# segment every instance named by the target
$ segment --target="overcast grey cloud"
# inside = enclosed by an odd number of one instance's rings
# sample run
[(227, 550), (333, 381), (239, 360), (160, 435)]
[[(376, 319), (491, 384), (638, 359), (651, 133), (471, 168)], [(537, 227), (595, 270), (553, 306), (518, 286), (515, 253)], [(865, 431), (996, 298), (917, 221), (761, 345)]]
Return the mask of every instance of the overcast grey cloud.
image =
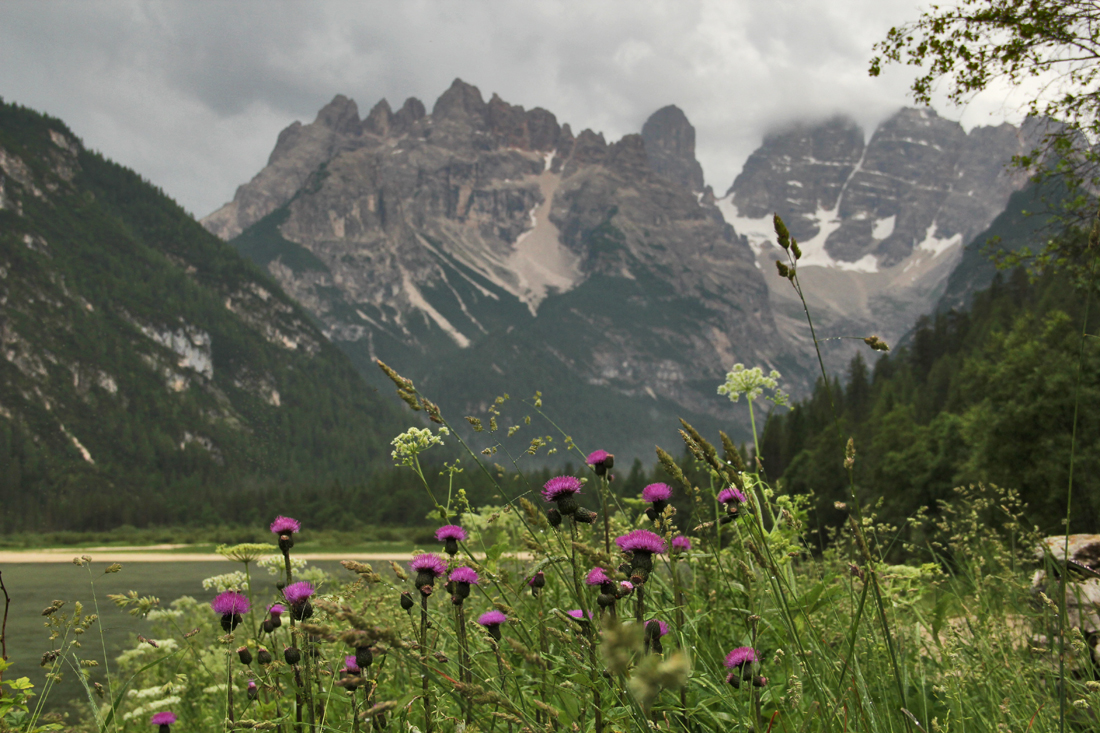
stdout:
[[(236, 186), (250, 179), (265, 163), (279, 131), (295, 120), (309, 121), (338, 92), (356, 99), (362, 115), (383, 96), (396, 106), (412, 95), (431, 105), (456, 76), (479, 87), (486, 99), (494, 92), (510, 103), (547, 108), (578, 131), (589, 126), (612, 140), (640, 129), (648, 114), (669, 103), (678, 104), (697, 128), (697, 152), (709, 184), (722, 194), (766, 132), (800, 119), (813, 120), (840, 112), (856, 118), (867, 130), (905, 103), (911, 71), (893, 67), (880, 79), (866, 76), (872, 46), (893, 25), (918, 17), (919, 5), (911, 0), (662, 0), (619, 2), (427, 1), (197, 2), (6, 0), (0, 4), (0, 96), (63, 118), (87, 145), (140, 172), (199, 217), (231, 199)], [(970, 126), (1019, 119), (1012, 95), (991, 92), (961, 110), (942, 106), (939, 111)]]

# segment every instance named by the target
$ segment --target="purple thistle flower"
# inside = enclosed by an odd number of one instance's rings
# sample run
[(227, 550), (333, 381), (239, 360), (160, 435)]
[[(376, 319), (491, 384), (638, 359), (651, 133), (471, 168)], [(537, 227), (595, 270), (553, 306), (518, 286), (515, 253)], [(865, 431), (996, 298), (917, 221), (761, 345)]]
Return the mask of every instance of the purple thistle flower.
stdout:
[(616, 538), (615, 543), (625, 552), (659, 554), (664, 553), (666, 548), (664, 540), (656, 534), (647, 530), (637, 529), (627, 534)]
[(586, 464), (590, 466), (596, 466), (604, 463), (610, 454), (604, 450), (600, 449), (592, 452), (587, 456)]
[(301, 523), (298, 520), (280, 515), (271, 523), (270, 528), (271, 532), (277, 535), (292, 534), (300, 532)]
[(153, 715), (150, 721), (152, 725), (167, 726), (174, 724), (177, 720), (177, 716), (173, 712), (166, 711), (160, 712)]
[(527, 581), (527, 585), (533, 587), (541, 587), (545, 585), (544, 573), (540, 571), (535, 574)]
[(588, 574), (585, 581), (587, 585), (591, 585), (594, 586), (612, 582), (602, 567), (594, 567)]
[(483, 614), (477, 619), (477, 623), (485, 627), (498, 626), (506, 622), (507, 618), (505, 614), (498, 610), (492, 610)]
[(545, 483), (542, 493), (547, 502), (557, 501), (559, 499), (571, 496), (581, 491), (582, 485), (578, 478), (571, 476), (559, 476), (551, 479)]
[[(569, 616), (579, 621), (584, 621), (584, 612), (580, 609), (575, 609), (566, 612)], [(588, 617), (590, 620), (593, 616), (592, 611), (588, 611)]]
[(464, 583), (472, 585), (478, 585), (479, 577), (475, 570), (467, 566), (463, 566), (452, 570), (447, 580), (458, 583)]
[(664, 483), (654, 483), (648, 485), (643, 489), (642, 498), (646, 502), (668, 501), (672, 495), (672, 491), (671, 487)]
[(604, 450), (596, 450), (589, 454), (586, 460), (587, 465), (591, 466), (595, 473), (599, 476), (603, 476), (607, 475), (607, 480), (610, 481), (613, 477), (607, 474), (608, 470), (614, 466), (614, 455)]
[(744, 667), (745, 665), (757, 662), (759, 658), (756, 651), (751, 647), (742, 646), (734, 649), (726, 656), (725, 662), (725, 666), (731, 669)]
[(440, 577), (446, 573), (446, 564), (439, 556), (429, 553), (423, 553), (413, 558), (409, 565), (411, 569), (420, 573), (425, 572), (429, 572), (435, 577)]
[(732, 486), (722, 490), (719, 494), (717, 498), (720, 503), (723, 503), (728, 505), (732, 503), (742, 504), (747, 501), (745, 494), (740, 490)]
[(280, 603), (276, 603), (270, 606), (269, 611), (270, 615), (275, 616), (279, 616), (286, 612), (286, 608)]
[(459, 541), (465, 541), (467, 538), (467, 533), (461, 526), (455, 525), (446, 525), (437, 529), (435, 533), (435, 538), (440, 541), (452, 540)]
[(673, 538), (671, 543), (674, 550), (683, 551), (689, 551), (691, 548), (691, 541), (686, 535), (678, 535)]
[(233, 591), (227, 591), (220, 594), (213, 599), (211, 603), (212, 609), (217, 613), (223, 616), (243, 615), (249, 611), (250, 605), (248, 598), (239, 592)]
[(303, 603), (314, 594), (314, 589), (311, 583), (307, 581), (300, 581), (287, 586), (283, 591), (284, 597), (292, 607)]
[(629, 581), (620, 581), (620, 587), (622, 587), (628, 594), (634, 590), (634, 585)]
[(357, 663), (355, 655), (347, 655), (345, 659), (345, 671), (351, 673), (359, 673), (360, 669)]
[(652, 619), (646, 623), (648, 624), (656, 621), (660, 629), (659, 636), (664, 636), (668, 634), (670, 629), (667, 623), (662, 620), (656, 619)]

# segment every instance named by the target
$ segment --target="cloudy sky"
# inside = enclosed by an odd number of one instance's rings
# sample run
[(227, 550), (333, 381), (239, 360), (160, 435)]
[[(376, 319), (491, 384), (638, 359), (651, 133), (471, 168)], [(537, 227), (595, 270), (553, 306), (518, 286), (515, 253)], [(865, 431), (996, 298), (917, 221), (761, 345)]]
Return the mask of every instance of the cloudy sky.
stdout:
[[(547, 108), (578, 131), (589, 126), (612, 140), (639, 130), (649, 114), (670, 102), (682, 107), (697, 129), (697, 153), (709, 184), (721, 195), (767, 131), (799, 119), (811, 120), (840, 112), (853, 116), (868, 130), (906, 102), (911, 70), (892, 67), (883, 78), (871, 79), (866, 72), (873, 45), (893, 25), (917, 18), (921, 5), (913, 0), (600, 0), (530, 2), (526, 0), (292, 2), (280, 1), (4, 0), (0, 5), (0, 97), (61, 117), (87, 145), (138, 171), (200, 218), (217, 208), (264, 165), (279, 131), (295, 120), (309, 121), (338, 92), (357, 100), (362, 116), (383, 96), (396, 108), (408, 96), (420, 97), (429, 109), (456, 76), (478, 87), (486, 99), (495, 91), (509, 103)], [(941, 105), (939, 111), (969, 127), (1018, 120), (1012, 98), (993, 91), (960, 110)]]

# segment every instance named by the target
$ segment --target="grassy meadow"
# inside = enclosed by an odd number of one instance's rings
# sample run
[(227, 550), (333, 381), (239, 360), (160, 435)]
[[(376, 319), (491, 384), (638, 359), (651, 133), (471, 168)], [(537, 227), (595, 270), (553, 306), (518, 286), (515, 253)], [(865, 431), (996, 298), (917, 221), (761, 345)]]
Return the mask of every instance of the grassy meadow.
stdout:
[[(1092, 731), (1099, 726), (1100, 684), (1092, 653), (1096, 638), (1067, 614), (1066, 598), (1100, 576), (1059, 556), (1035, 554), (1045, 536), (1020, 492), (981, 481), (957, 486), (902, 516), (856, 484), (862, 449), (845, 430), (825, 374), (816, 399), (831, 409), (832, 430), (820, 432), (813, 457), (845, 479), (828, 506), (810, 492), (790, 492), (762, 472), (757, 424), (767, 403), (786, 404), (777, 373), (736, 365), (718, 394), (745, 403), (753, 428), (753, 449), (744, 452), (723, 433), (706, 437), (682, 421), (682, 446), (657, 448), (660, 473), (640, 488), (604, 449), (584, 453), (563, 433), (554, 445), (540, 436), (531, 440), (530, 455), (564, 447), (584, 469), (534, 480), (499, 445), (499, 397), (484, 421), (468, 416), (469, 441), (412, 382), (380, 363), (404, 401), (429, 419), (392, 439), (394, 469), (421, 486), (430, 500), (432, 527), (403, 536), (316, 530), (270, 506), (270, 525), (230, 530), (128, 530), (112, 538), (212, 546), (227, 559), (215, 564), (176, 562), (116, 566), (79, 559), (71, 565), (3, 567), (8, 591), (31, 585), (11, 609), (10, 650), (20, 667), (4, 670), (0, 731), (197, 732), (268, 730), (290, 733), (393, 731), (556, 731), (953, 732)], [(407, 553), (401, 561), (305, 563), (301, 557), (320, 550), (357, 555), (386, 546)], [(778, 271), (800, 292), (796, 271), (799, 249), (776, 218), (777, 235), (791, 257)], [(496, 505), (474, 505), (464, 488), (472, 476), (491, 485)], [(463, 451), (462, 462), (433, 460), (445, 447)], [(544, 418), (539, 394), (522, 403), (538, 419)], [(7, 540), (25, 548), (41, 541), (26, 537)]]

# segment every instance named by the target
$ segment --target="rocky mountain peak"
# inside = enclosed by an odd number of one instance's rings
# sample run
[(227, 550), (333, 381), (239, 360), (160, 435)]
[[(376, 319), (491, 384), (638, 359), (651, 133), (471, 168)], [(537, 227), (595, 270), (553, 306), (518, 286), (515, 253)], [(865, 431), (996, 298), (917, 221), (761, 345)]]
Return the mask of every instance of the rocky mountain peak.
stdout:
[(390, 133), (394, 120), (394, 115), (387, 100), (383, 98), (373, 107), (367, 117), (363, 120), (362, 129), (367, 132), (383, 137), (387, 137)]
[(405, 100), (402, 107), (394, 116), (394, 127), (399, 131), (404, 132), (408, 130), (415, 124), (427, 116), (425, 105), (418, 99), (414, 97), (410, 97)]
[(816, 211), (834, 209), (844, 185), (860, 160), (864, 146), (864, 132), (851, 118), (837, 116), (818, 124), (798, 124), (766, 135), (762, 144), (749, 158), (727, 193), (741, 216), (756, 219), (778, 212), (784, 219), (793, 235), (800, 240), (809, 239), (817, 233)]
[(652, 175), (650, 172), (652, 163), (647, 154), (647, 148), (642, 136), (638, 134), (628, 134), (617, 142), (610, 145), (607, 151), (607, 166), (620, 173), (628, 173), (638, 175)]
[(337, 94), (330, 103), (325, 106), (319, 111), (314, 124), (322, 125), (340, 134), (353, 135), (358, 134), (360, 127), (358, 108), (355, 101), (341, 94)]
[(682, 110), (674, 105), (669, 105), (652, 114), (643, 125), (641, 134), (650, 165), (657, 173), (696, 192), (704, 190), (704, 180), (702, 167), (695, 158), (695, 130)]
[(432, 119), (436, 122), (447, 120), (471, 123), (477, 126), (484, 124), (488, 109), (488, 105), (484, 101), (478, 88), (456, 78), (449, 89), (442, 94), (436, 102), (432, 111)]

